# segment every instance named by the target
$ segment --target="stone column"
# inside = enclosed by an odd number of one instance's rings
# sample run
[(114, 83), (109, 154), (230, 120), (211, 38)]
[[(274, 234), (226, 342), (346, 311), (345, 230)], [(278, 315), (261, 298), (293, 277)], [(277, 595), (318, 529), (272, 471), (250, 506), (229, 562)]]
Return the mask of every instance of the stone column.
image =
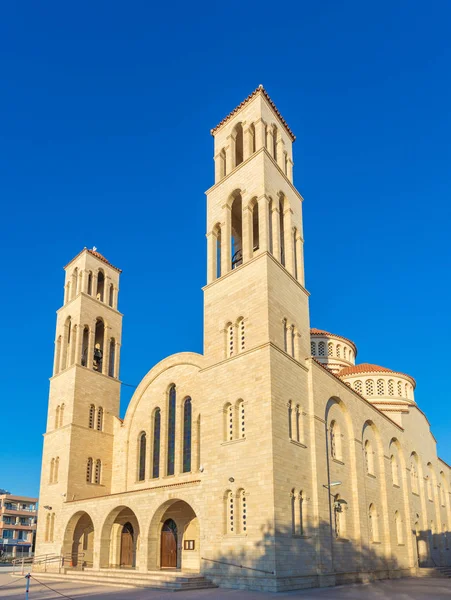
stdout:
[(75, 344), (75, 351), (74, 364), (81, 364), (82, 345), (83, 337), (84, 327), (81, 323), (77, 326), (77, 330)]
[(68, 363), (68, 339), (69, 327), (66, 321), (63, 328), (63, 332), (61, 352), (61, 359), (59, 371), (63, 370), (67, 367)]
[(279, 202), (273, 202), (272, 215), (271, 213), (272, 225), (273, 244), (272, 253), (276, 259), (280, 262), (281, 258), (280, 239), (280, 223)]
[(111, 327), (106, 326), (104, 332), (104, 347), (103, 351), (102, 370), (102, 374), (109, 376), (110, 352), (110, 347)]
[(280, 135), (277, 141), (277, 163), (281, 170), (285, 173), (285, 145)]
[(67, 304), (67, 303), (69, 299), (69, 289), (70, 285), (68, 282), (64, 287), (64, 305)]
[(119, 379), (119, 375), (120, 357), (120, 349), (121, 345), (117, 340), (115, 344), (114, 363), (114, 372), (113, 377)]
[(210, 231), (206, 236), (207, 240), (207, 285), (216, 279), (217, 269), (217, 264), (216, 241), (216, 237), (213, 232)]
[(252, 212), (248, 205), (242, 209), (242, 233), (243, 235), (242, 244), (243, 264), (249, 260), (252, 256)]
[(97, 291), (98, 277), (98, 273), (93, 273), (92, 276), (92, 295), (95, 299), (97, 296)]
[(221, 229), (221, 275), (225, 275), (227, 273), (231, 270), (231, 208), (229, 205), (225, 205), (224, 210), (224, 223)]
[(255, 123), (255, 138), (256, 136), (255, 145), (256, 151), (265, 146), (265, 135), (266, 125), (263, 120), (260, 119), (260, 120)]
[(234, 158), (234, 153), (235, 145), (232, 136), (228, 136), (227, 140), (228, 144), (225, 148), (226, 156), (226, 174), (229, 174), (233, 169), (235, 165), (234, 162), (235, 156)]
[(89, 328), (89, 332), (88, 347), (86, 363), (87, 368), (93, 370), (93, 358), (94, 354), (95, 336), (96, 321), (92, 321)]
[(110, 293), (111, 277), (107, 275), (105, 276), (104, 285), (104, 289), (103, 300), (105, 304), (110, 305), (109, 300), (110, 302)]
[(274, 158), (273, 145), (273, 136), (274, 138), (273, 132), (274, 134), (272, 127), (268, 127), (267, 130), (267, 149), (271, 156)]
[(80, 291), (86, 293), (87, 291), (87, 274), (85, 270), (82, 270), (80, 273)]
[[(284, 236), (285, 258), (285, 266), (290, 274), (294, 275), (294, 259), (293, 236), (292, 217), (292, 213), (291, 208), (287, 208), (284, 212)], [(288, 199), (286, 202), (288, 203)]]
[(245, 130), (243, 126), (243, 163), (250, 155), (250, 131), (248, 126)]
[(287, 176), (290, 182), (293, 182), (293, 162), (291, 158), (288, 158), (287, 165)]
[(270, 244), (269, 243), (269, 200), (267, 196), (263, 195), (258, 199), (259, 223), (259, 251), (262, 252), (269, 251)]

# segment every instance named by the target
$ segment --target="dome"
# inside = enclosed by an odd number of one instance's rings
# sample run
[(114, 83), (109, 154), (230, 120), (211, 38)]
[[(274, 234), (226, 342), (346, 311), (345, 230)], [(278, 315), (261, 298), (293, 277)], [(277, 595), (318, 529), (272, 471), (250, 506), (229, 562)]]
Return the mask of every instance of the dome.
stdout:
[(357, 354), (357, 348), (354, 342), (343, 336), (336, 334), (323, 330), (315, 328), (311, 328), (310, 331), (311, 336), (327, 337), (331, 337), (340, 339), (346, 342), (352, 346), (354, 350), (355, 354)]
[(323, 330), (315, 328), (310, 328), (311, 340), (311, 356), (336, 375), (342, 370), (355, 364), (355, 358), (357, 354), (357, 346), (350, 340), (342, 336)]
[(409, 375), (378, 365), (367, 363), (363, 363), (352, 366), (348, 366), (340, 370), (337, 375), (345, 383), (372, 403), (381, 409), (388, 405), (404, 403), (410, 404), (414, 403), (414, 390), (416, 386), (415, 380)]

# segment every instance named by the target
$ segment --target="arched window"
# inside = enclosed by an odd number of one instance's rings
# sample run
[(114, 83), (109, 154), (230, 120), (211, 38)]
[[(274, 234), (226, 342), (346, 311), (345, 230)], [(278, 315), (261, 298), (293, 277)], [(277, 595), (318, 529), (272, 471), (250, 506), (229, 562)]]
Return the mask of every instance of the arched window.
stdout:
[(388, 383), (388, 395), (390, 396), (394, 396), (394, 382), (393, 380), (389, 380)]
[(93, 370), (103, 374), (103, 364), (104, 344), (104, 340), (105, 326), (103, 321), (100, 317), (96, 320), (95, 331), (95, 339), (93, 359)]
[(96, 299), (103, 302), (104, 300), (104, 295), (105, 277), (104, 272), (101, 270), (98, 271), (97, 282), (97, 286)]
[(54, 481), (54, 476), (55, 464), (55, 460), (56, 459), (52, 458), (50, 463), (50, 467), (49, 482), (51, 485)]
[(50, 540), (50, 523), (51, 517), (50, 513), (47, 513), (46, 518), (45, 538), (45, 542), (49, 542)]
[(95, 405), (93, 404), (90, 405), (89, 416), (89, 428), (94, 429), (95, 419)]
[(234, 269), (241, 265), (243, 261), (242, 248), (243, 230), (242, 232), (242, 198), (240, 192), (236, 191), (233, 195), (233, 199), (231, 207), (231, 263), (232, 269)]
[(299, 442), (301, 441), (301, 412), (300, 407), (301, 406), (297, 405), (295, 411), (295, 429), (296, 441)]
[(111, 338), (110, 340), (109, 349), (109, 359), (108, 374), (111, 378), (115, 376), (115, 347), (116, 345), (115, 338)]
[(91, 270), (88, 275), (88, 279), (87, 292), (89, 295), (92, 295), (92, 290), (93, 276)]
[(336, 349), (336, 356), (337, 358), (341, 358), (341, 345), (339, 344), (337, 344)]
[(292, 524), (292, 535), (296, 535), (296, 494), (295, 489), (292, 489), (290, 495), (291, 512)]
[(412, 456), (411, 463), (410, 471), (411, 483), (412, 492), (416, 494), (418, 493), (418, 475), (416, 465), (415, 458), (416, 457)]
[(374, 394), (374, 387), (373, 380), (369, 379), (367, 381), (366, 379), (365, 385), (366, 395), (369, 396), (373, 396)]
[(54, 424), (55, 429), (59, 427), (60, 419), (60, 405), (58, 405), (56, 409), (55, 416), (55, 426)]
[(241, 352), (245, 350), (245, 325), (244, 318), (241, 317), (238, 321), (237, 325), (237, 329), (239, 337), (239, 351)]
[(371, 440), (366, 440), (364, 446), (364, 450), (366, 470), (367, 474), (375, 475), (374, 474), (374, 455), (372, 445), (370, 441)]
[(247, 504), (245, 490), (241, 489), (238, 493), (238, 498), (240, 505), (240, 519), (241, 533), (245, 534), (247, 530)]
[(234, 434), (234, 426), (233, 411), (233, 407), (231, 403), (227, 403), (225, 406), (224, 411), (225, 418), (224, 437), (227, 442), (233, 440)]
[(318, 351), (318, 355), (321, 356), (325, 356), (325, 342), (321, 341), (320, 343), (319, 341)]
[(345, 361), (347, 357), (347, 350), (345, 346), (343, 348), (343, 357)]
[(385, 387), (384, 380), (380, 379), (378, 380), (377, 381), (377, 395), (381, 396), (384, 395), (385, 391)]
[[(298, 244), (301, 242), (298, 240), (297, 229), (293, 227), (293, 241), (292, 239), (293, 248), (294, 274), (295, 279), (298, 279)], [(286, 159), (286, 154), (285, 157)]]
[(357, 392), (361, 394), (362, 392), (362, 381), (360, 380), (356, 380), (354, 383), (354, 388)]
[(176, 412), (176, 392), (175, 385), (171, 385), (168, 394), (168, 422), (167, 429), (168, 433), (167, 446), (167, 475), (174, 475), (175, 461), (175, 434)]
[(101, 460), (99, 459), (96, 460), (95, 469), (95, 484), (100, 484), (101, 482)]
[(249, 128), (249, 154), (253, 154), (256, 150), (256, 144), (255, 125), (251, 124)]
[(408, 398), (408, 386), (406, 382), (405, 387), (405, 398)]
[(244, 402), (243, 400), (239, 400), (237, 404), (238, 420), (240, 429), (239, 433), (239, 437), (244, 438), (245, 438), (246, 433), (245, 432), (245, 411)]
[(274, 255), (274, 242), (273, 219), (272, 217), (273, 213), (273, 201), (271, 197), (269, 199), (268, 208), (269, 218), (268, 249), (270, 253)]
[(225, 494), (225, 504), (226, 526), (226, 533), (231, 534), (235, 534), (235, 518), (234, 503), (234, 499), (232, 491), (228, 490)]
[(63, 426), (64, 420), (64, 415), (65, 405), (66, 404), (62, 403), (60, 409), (60, 414), (59, 427)]
[(153, 453), (152, 476), (154, 478), (159, 478), (160, 460), (160, 445), (161, 423), (161, 413), (160, 408), (156, 408), (154, 413), (153, 424)]
[(146, 447), (147, 437), (144, 431), (140, 433), (138, 440), (138, 481), (144, 481), (146, 474)]
[(256, 198), (251, 208), (252, 214), (252, 256), (259, 248), (259, 209), (258, 202)]
[(55, 517), (55, 513), (52, 513), (51, 516), (50, 520), (50, 524), (49, 541), (52, 542), (54, 541), (54, 533)]
[(221, 179), (227, 174), (226, 169), (226, 153), (224, 148), (220, 151), (219, 158), (219, 167), (220, 179)]
[(283, 319), (283, 347), (285, 352), (288, 352), (288, 328), (287, 319)]
[(214, 278), (217, 279), (221, 277), (221, 227), (218, 223), (213, 230), (213, 268)]
[(54, 472), (53, 483), (57, 483), (58, 481), (59, 463), (59, 457), (56, 457), (54, 467)]
[(328, 345), (328, 356), (331, 357), (333, 356), (333, 346), (332, 342), (329, 342)]
[(311, 354), (312, 356), (316, 356), (316, 343), (312, 341), (311, 344)]
[(54, 373), (55, 375), (59, 373), (61, 366), (60, 361), (61, 363), (61, 351), (62, 339), (61, 335), (57, 337), (56, 344), (55, 356), (54, 369)]
[(426, 477), (427, 483), (427, 489), (428, 499), (429, 501), (433, 501), (433, 486), (431, 474)]
[(103, 427), (103, 409), (102, 407), (98, 407), (97, 412), (97, 425), (96, 427), (98, 431), (102, 431)]
[(291, 355), (294, 359), (295, 358), (295, 354), (296, 346), (295, 342), (296, 340), (296, 335), (295, 326), (293, 325), (291, 325), (290, 329), (291, 349)]
[(292, 416), (293, 410), (292, 406), (292, 402), (291, 399), (288, 403), (288, 423), (289, 439), (292, 439), (293, 435), (292, 426)]
[(113, 307), (114, 292), (114, 288), (113, 284), (110, 284), (109, 289), (109, 298), (108, 303), (110, 307)]
[(395, 523), (397, 539), (397, 543), (400, 545), (404, 544), (403, 543), (403, 534), (402, 521), (400, 515), (398, 511), (396, 511), (395, 514)]
[(86, 324), (83, 329), (82, 346), (82, 353), (80, 359), (81, 365), (85, 367), (89, 366), (88, 365), (88, 358), (89, 336), (89, 328)]
[(191, 399), (187, 398), (184, 403), (183, 440), (183, 472), (191, 472), (192, 445), (192, 410)]
[(332, 458), (337, 460), (341, 460), (341, 436), (339, 426), (336, 421), (332, 421), (330, 425), (329, 433), (330, 449), (330, 453)]
[(232, 136), (234, 139), (235, 153), (235, 157), (234, 166), (237, 166), (243, 162), (243, 128), (241, 123), (238, 123), (235, 127)]
[(232, 323), (228, 323), (226, 326), (226, 357), (230, 357), (234, 355), (234, 328)]
[(392, 481), (393, 485), (398, 486), (399, 486), (399, 479), (398, 464), (396, 459), (394, 455), (391, 455), (390, 459), (391, 465), (392, 477)]
[(305, 532), (305, 516), (304, 497), (302, 489), (299, 493), (298, 503), (299, 507), (299, 534), (304, 536)]
[(93, 460), (90, 456), (87, 461), (86, 472), (86, 479), (87, 483), (92, 483), (93, 469)]
[(284, 198), (281, 194), (279, 201), (279, 220), (280, 242), (280, 261), (283, 266), (287, 265), (286, 264), (285, 257), (285, 222), (284, 207), (285, 201), (284, 203)]
[(371, 504), (369, 508), (368, 516), (369, 522), (369, 535), (371, 543), (375, 543), (379, 542), (379, 536), (378, 517), (376, 509), (374, 505), (375, 504)]
[(276, 126), (274, 125), (273, 125), (272, 129), (273, 137), (272, 135), (273, 141), (272, 139), (273, 143), (273, 156), (276, 161), (277, 161), (278, 155), (277, 149), (278, 137), (278, 131)]
[(402, 383), (403, 382), (399, 381), (397, 383), (397, 395), (400, 397), (402, 397)]

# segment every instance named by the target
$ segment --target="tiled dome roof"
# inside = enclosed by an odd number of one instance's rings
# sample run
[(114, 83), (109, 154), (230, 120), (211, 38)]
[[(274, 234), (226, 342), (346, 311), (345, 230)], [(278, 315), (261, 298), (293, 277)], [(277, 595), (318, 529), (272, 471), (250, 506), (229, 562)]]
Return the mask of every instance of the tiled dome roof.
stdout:
[(355, 343), (347, 338), (344, 337), (327, 331), (315, 328), (311, 328), (310, 331), (311, 335), (316, 336), (314, 335), (323, 336), (329, 336), (341, 339), (345, 341), (351, 345), (354, 349), (356, 355), (357, 353), (357, 349)]
[(362, 363), (360, 364), (343, 368), (338, 374), (339, 377), (351, 376), (363, 373), (391, 373), (406, 377), (413, 381), (414, 387), (416, 384), (415, 380), (409, 375), (380, 366), (368, 363)]

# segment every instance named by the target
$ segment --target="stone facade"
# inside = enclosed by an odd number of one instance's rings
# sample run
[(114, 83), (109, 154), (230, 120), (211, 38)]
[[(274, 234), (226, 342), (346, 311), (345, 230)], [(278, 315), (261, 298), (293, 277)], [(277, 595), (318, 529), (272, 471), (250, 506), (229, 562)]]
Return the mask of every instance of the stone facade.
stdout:
[[(54, 373), (51, 380), (47, 429), (45, 433), (36, 554), (62, 554), (68, 566), (93, 570), (129, 567), (141, 573), (170, 567), (202, 573), (220, 585), (274, 591), (414, 574), (418, 566), (450, 565), (450, 467), (437, 457), (436, 444), (427, 420), (413, 399), (414, 379), (374, 365), (356, 365), (357, 346), (346, 338), (309, 327), (309, 295), (304, 286), (302, 198), (293, 185), (292, 132), (261, 86), (214, 129), (215, 183), (207, 192), (207, 284), (204, 289), (204, 354), (182, 353), (170, 356), (153, 367), (138, 386), (123, 421), (119, 417), (119, 358), (122, 316), (117, 308), (120, 271), (95, 250), (85, 249), (66, 266), (65, 305), (58, 311)], [(45, 528), (47, 510), (55, 515), (52, 532)]]

